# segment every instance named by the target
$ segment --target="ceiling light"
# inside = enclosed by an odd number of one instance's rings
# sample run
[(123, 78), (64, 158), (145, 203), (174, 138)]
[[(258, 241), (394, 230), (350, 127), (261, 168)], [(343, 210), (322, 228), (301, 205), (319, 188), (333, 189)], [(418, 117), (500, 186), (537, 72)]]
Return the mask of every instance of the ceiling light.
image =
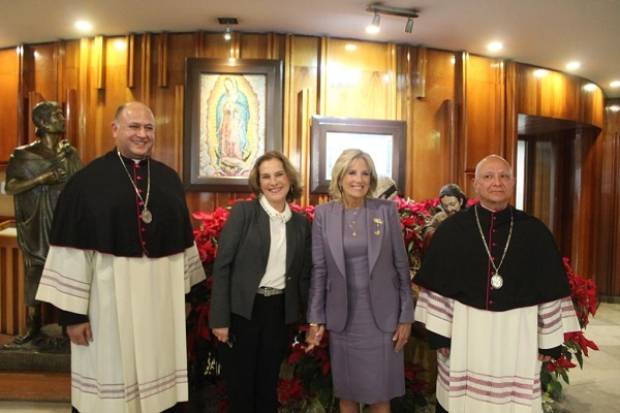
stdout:
[(230, 41), (232, 38), (232, 33), (230, 27), (227, 27), (223, 36), (225, 41)]
[(579, 69), (581, 67), (581, 63), (578, 61), (572, 61), (566, 64), (566, 70), (570, 71), (574, 71)]
[(405, 32), (408, 33), (412, 33), (414, 22), (413, 17), (408, 17), (405, 27)]
[(375, 34), (379, 32), (380, 14), (381, 14), (408, 18), (405, 27), (405, 32), (410, 33), (412, 32), (414, 23), (413, 19), (419, 16), (418, 9), (387, 6), (379, 2), (380, 3), (373, 3), (367, 6), (366, 11), (374, 13), (372, 23), (366, 27), (366, 32), (370, 34)]
[(615, 88), (616, 88), (620, 87), (620, 80), (615, 80), (611, 82), (610, 83), (610, 87)]
[(344, 47), (346, 51), (351, 52), (357, 50), (357, 45), (356, 45), (352, 43), (346, 43)]
[(124, 51), (126, 48), (127, 44), (125, 40), (121, 39), (116, 39), (113, 44), (114, 44), (114, 47), (119, 51)]
[(583, 89), (588, 92), (590, 92), (594, 91), (598, 88), (596, 84), (592, 83), (587, 83), (587, 84), (583, 86)]
[(612, 106), (608, 106), (608, 110), (610, 110), (612, 112), (620, 112), (620, 105), (610, 105)]
[(533, 73), (536, 78), (543, 78), (549, 74), (549, 71), (545, 69), (535, 69)]
[(379, 14), (375, 11), (371, 24), (366, 27), (366, 32), (369, 34), (375, 34), (379, 33), (380, 29), (380, 18)]
[(501, 42), (497, 41), (490, 42), (492, 43), (487, 44), (487, 50), (492, 53), (498, 52), (503, 49), (503, 45)]
[(92, 23), (89, 22), (85, 20), (79, 20), (74, 23), (74, 26), (78, 31), (83, 32), (88, 32), (92, 31), (93, 27)]

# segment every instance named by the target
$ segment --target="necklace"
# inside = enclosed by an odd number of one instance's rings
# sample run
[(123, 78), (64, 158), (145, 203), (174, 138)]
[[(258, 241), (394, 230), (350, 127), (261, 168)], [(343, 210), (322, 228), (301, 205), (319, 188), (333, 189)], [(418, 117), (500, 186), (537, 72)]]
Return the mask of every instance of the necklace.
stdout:
[(358, 210), (356, 209), (355, 208), (352, 212), (353, 217), (354, 217), (347, 225), (351, 231), (351, 233), (353, 237), (357, 237), (357, 218)]
[(494, 270), (494, 272), (491, 278), (491, 285), (494, 289), (498, 289), (502, 288), (503, 284), (503, 277), (500, 275), (499, 270), (503, 263), (506, 256), (507, 252), (511, 239), (514, 223), (514, 217), (511, 209), (509, 233), (507, 239), (506, 243), (499, 265), (496, 266), (488, 246), (487, 241), (484, 235), (480, 221), (478, 213), (477, 205), (475, 205), (474, 208), (477, 226), (485, 248), (487, 254)]
[(148, 204), (150, 196), (150, 185), (151, 181), (150, 176), (150, 159), (147, 158), (147, 186), (146, 197), (144, 200), (137, 186), (131, 176), (121, 156), (120, 151), (117, 150), (117, 154), (120, 161), (128, 177), (137, 196), (142, 201), (143, 205), (142, 211), (140, 215), (141, 220), (146, 224), (150, 224), (152, 221), (152, 214), (148, 208)]

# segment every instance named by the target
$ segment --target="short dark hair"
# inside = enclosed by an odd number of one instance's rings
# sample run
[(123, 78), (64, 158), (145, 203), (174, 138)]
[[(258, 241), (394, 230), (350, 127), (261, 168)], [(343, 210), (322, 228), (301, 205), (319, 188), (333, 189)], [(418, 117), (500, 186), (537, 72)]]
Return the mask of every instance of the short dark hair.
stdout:
[(34, 124), (36, 128), (35, 134), (37, 137), (41, 137), (45, 134), (44, 125), (46, 121), (48, 121), (52, 113), (57, 110), (57, 108), (61, 107), (59, 103), (54, 101), (44, 101), (37, 104), (34, 108), (32, 112), (32, 119)]
[(260, 187), (260, 180), (259, 169), (261, 164), (266, 161), (274, 159), (281, 161), (284, 170), (289, 180), (290, 186), (289, 191), (286, 197), (287, 202), (291, 202), (301, 196), (303, 187), (301, 186), (299, 174), (296, 169), (291, 163), (286, 156), (277, 151), (268, 151), (258, 158), (255, 162), (250, 172), (248, 180), (251, 189), (254, 194), (258, 196), (262, 193)]

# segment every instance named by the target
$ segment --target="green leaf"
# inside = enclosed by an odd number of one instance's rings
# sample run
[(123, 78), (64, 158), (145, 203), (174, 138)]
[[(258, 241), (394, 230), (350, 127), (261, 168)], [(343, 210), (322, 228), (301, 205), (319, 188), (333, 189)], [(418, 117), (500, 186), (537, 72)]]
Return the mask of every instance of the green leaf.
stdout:
[(576, 358), (581, 369), (583, 369), (583, 356), (580, 350), (579, 352), (575, 353), (575, 358)]

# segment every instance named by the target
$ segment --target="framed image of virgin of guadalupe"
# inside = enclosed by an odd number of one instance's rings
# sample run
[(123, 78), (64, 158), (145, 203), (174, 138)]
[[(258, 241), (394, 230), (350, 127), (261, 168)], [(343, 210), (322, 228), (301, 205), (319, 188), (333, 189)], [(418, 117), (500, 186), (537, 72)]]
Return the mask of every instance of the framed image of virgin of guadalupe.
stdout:
[(265, 152), (271, 150), (282, 150), (282, 62), (277, 60), (240, 60), (189, 58), (186, 62), (184, 123), (184, 142), (183, 181), (188, 190), (215, 192), (250, 192), (247, 179), (255, 160)]

